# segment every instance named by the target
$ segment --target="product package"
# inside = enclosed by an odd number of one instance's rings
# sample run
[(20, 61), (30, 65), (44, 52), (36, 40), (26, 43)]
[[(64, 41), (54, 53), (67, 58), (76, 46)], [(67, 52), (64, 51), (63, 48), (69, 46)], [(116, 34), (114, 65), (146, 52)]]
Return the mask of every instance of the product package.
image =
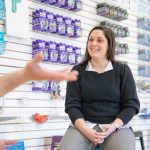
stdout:
[(6, 150), (25, 150), (24, 145), (24, 141), (18, 141), (16, 144), (9, 146), (6, 147)]
[(4, 40), (4, 32), (0, 32), (0, 54), (3, 54), (5, 52), (6, 46), (6, 42)]
[(4, 20), (5, 18), (5, 11), (4, 0), (0, 0), (0, 20)]

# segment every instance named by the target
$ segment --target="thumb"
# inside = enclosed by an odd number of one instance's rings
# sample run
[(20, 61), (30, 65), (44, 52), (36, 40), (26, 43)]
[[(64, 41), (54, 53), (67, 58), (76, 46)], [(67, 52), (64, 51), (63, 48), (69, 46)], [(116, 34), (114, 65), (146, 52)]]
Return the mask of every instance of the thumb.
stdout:
[(61, 70), (59, 71), (64, 72), (70, 72), (72, 68), (71, 67), (67, 67)]
[(34, 63), (38, 63), (42, 60), (43, 56), (43, 54), (41, 53), (37, 53), (35, 57), (33, 58), (31, 62)]
[(102, 126), (101, 127), (103, 131), (107, 131), (110, 127), (110, 125), (108, 124), (106, 124)]
[(17, 140), (6, 140), (5, 143), (7, 145), (9, 145), (16, 144)]

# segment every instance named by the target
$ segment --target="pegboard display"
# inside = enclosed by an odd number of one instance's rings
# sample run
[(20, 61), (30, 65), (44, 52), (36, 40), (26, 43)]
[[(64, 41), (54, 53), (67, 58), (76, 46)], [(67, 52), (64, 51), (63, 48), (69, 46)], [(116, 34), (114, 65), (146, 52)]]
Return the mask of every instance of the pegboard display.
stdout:
[[(141, 109), (146, 107), (150, 109), (150, 47), (149, 43), (150, 31), (150, 24), (149, 11), (150, 1), (146, 0), (141, 1), (137, 0), (70, 0), (59, 1), (51, 0), (15, 0), (11, 1), (7, 1), (6, 18), (5, 15), (5, 7), (0, 7), (0, 30), (4, 35), (4, 41), (6, 44), (5, 52), (0, 54), (0, 74), (5, 74), (23, 67), (39, 51), (43, 52), (45, 57), (41, 63), (42, 66), (51, 70), (62, 70), (67, 67), (71, 67), (80, 62), (85, 52), (87, 37), (91, 29), (95, 26), (102, 24), (110, 27), (114, 30), (116, 37), (116, 59), (125, 63), (130, 67), (136, 82), (138, 94), (141, 102)], [(64, 111), (64, 102), (66, 83), (55, 84), (51, 81), (38, 82), (32, 81), (21, 86), (4, 96), (3, 110), (0, 115), (0, 117), (5, 116), (15, 116), (17, 119), (0, 122), (0, 131), (1, 137), (8, 139), (12, 138), (24, 140), (25, 149), (30, 150), (43, 150), (50, 149), (51, 141), (51, 137), (57, 135), (63, 135), (68, 127), (70, 121)], [(150, 150), (150, 119), (143, 120), (137, 116), (135, 116), (132, 123), (133, 129), (138, 131), (139, 127), (143, 132), (144, 138), (145, 150)], [(32, 115), (37, 113), (48, 116), (47, 120), (43, 123), (39, 124), (31, 119)], [(13, 29), (11, 30), (11, 34), (15, 34), (10, 36), (7, 28), (8, 22), (12, 22)], [(28, 21), (23, 17), (19, 15), (25, 11), (26, 12)], [(22, 28), (27, 29), (28, 33), (20, 31)], [(140, 150), (140, 146), (138, 142), (136, 143), (137, 150)], [(24, 21), (28, 23), (28, 27), (22, 25)], [(14, 17), (10, 17), (8, 12), (8, 8), (11, 14)], [(0, 4), (5, 1), (0, 0)], [(8, 20), (7, 15), (11, 18)], [(22, 19), (15, 18), (16, 16)]]

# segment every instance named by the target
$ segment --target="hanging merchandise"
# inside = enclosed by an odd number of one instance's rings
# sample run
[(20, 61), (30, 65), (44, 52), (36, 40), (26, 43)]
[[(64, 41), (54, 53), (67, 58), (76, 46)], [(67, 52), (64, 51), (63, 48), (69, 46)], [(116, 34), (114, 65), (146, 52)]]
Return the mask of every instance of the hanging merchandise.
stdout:
[(148, 34), (143, 33), (139, 33), (138, 36), (138, 44), (140, 44), (146, 46), (150, 46), (150, 35)]
[(139, 17), (137, 20), (137, 26), (138, 28), (150, 31), (150, 18)]
[(129, 53), (129, 49), (128, 44), (122, 43), (116, 43), (116, 55), (119, 54), (128, 54)]
[(83, 8), (82, 7), (83, 2), (80, 0), (36, 0), (42, 3), (48, 4), (49, 5), (53, 5), (67, 10), (75, 12), (79, 11)]
[(111, 23), (107, 21), (104, 21), (100, 22), (100, 25), (102, 25), (112, 29), (114, 31), (115, 37), (123, 37), (121, 38), (125, 37), (128, 37), (129, 35), (129, 31), (128, 27), (124, 27), (113, 23)]
[[(77, 47), (75, 47), (61, 43), (57, 43), (52, 41), (46, 41), (38, 39), (32, 42), (32, 57), (34, 57), (38, 52), (42, 52), (44, 56), (43, 61), (51, 62), (56, 63), (67, 64), (74, 65), (80, 63), (82, 58), (81, 53), (81, 48)], [(40, 83), (39, 85), (41, 85)]]
[(0, 32), (0, 54), (3, 54), (5, 52), (6, 46), (6, 42), (4, 40), (4, 32)]
[(148, 61), (150, 62), (150, 50), (144, 49), (139, 49), (138, 52), (138, 56), (139, 60)]
[(41, 124), (45, 123), (48, 119), (48, 115), (42, 115), (38, 113), (36, 113), (32, 115), (32, 120), (39, 124)]
[(53, 33), (58, 35), (65, 36), (71, 38), (77, 38), (82, 36), (82, 34), (81, 21), (77, 19), (72, 20), (71, 18), (65, 17), (61, 15), (55, 14), (52, 13), (42, 9), (40, 9), (32, 12), (32, 29), (36, 31), (40, 31), (49, 33)]
[(136, 84), (137, 86), (138, 92), (141, 93), (150, 93), (150, 81), (146, 80), (138, 80)]
[(138, 70), (139, 76), (141, 76), (150, 77), (150, 66), (140, 65), (139, 64)]
[(4, 20), (5, 18), (5, 11), (4, 0), (0, 0), (0, 20)]
[(126, 9), (123, 9), (119, 7), (108, 5), (110, 4), (104, 3), (99, 3), (97, 6), (97, 13), (98, 15), (103, 16), (107, 18), (119, 21), (123, 20), (128, 19), (128, 13)]
[(21, 0), (12, 0), (12, 12), (15, 13), (17, 12), (17, 3), (21, 3)]
[(16, 144), (12, 145), (10, 145), (6, 146), (6, 150), (25, 150), (24, 145), (24, 141), (18, 141)]

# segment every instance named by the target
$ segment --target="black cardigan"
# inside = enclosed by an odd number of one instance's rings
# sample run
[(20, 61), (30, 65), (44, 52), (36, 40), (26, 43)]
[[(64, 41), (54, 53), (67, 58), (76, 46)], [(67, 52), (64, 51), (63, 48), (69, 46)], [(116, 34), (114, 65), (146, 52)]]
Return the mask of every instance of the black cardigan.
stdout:
[(73, 124), (78, 118), (82, 118), (86, 120), (94, 123), (105, 124), (113, 122), (116, 118), (120, 118), (123, 122), (125, 124), (129, 122), (135, 114), (139, 113), (140, 104), (137, 95), (135, 83), (131, 71), (128, 66), (117, 62), (113, 63), (113, 64), (113, 69), (103, 73), (99, 73), (92, 71), (86, 71), (84, 65), (80, 64), (74, 67), (73, 70), (79, 70), (79, 75), (78, 80), (74, 82), (67, 82), (67, 89), (65, 105), (65, 111), (69, 116)]

